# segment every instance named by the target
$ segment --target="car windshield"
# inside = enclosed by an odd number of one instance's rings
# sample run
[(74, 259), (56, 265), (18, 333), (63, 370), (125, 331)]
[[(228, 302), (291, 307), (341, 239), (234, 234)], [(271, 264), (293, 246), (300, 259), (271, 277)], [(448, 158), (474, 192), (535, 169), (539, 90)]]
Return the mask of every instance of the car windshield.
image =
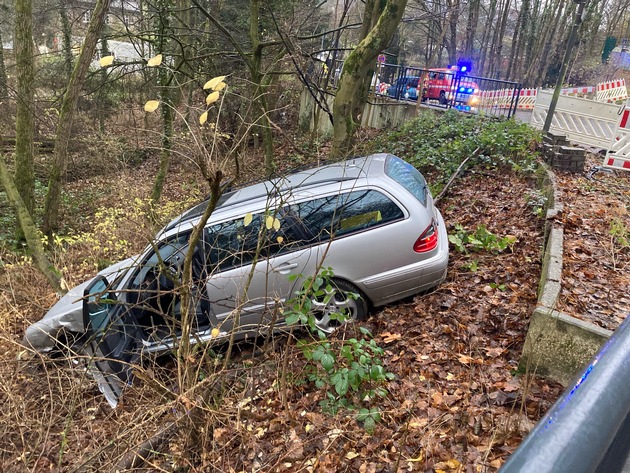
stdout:
[(387, 160), (385, 166), (385, 171), (386, 175), (393, 179), (411, 193), (425, 206), (427, 202), (427, 184), (425, 179), (415, 167), (408, 163), (396, 157), (390, 156)]

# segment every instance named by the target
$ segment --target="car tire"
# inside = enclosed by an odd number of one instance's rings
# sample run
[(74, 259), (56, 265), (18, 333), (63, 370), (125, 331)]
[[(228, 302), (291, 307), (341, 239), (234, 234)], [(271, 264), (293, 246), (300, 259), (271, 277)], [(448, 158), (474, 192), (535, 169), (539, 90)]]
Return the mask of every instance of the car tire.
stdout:
[(445, 92), (443, 91), (441, 91), (439, 97), (439, 103), (443, 105), (445, 105), (449, 102), (448, 101), (446, 98)]
[[(366, 298), (357, 287), (343, 280), (333, 280), (331, 283), (333, 293), (332, 297), (326, 297), (317, 298), (312, 301), (312, 306), (315, 310), (314, 319), (315, 326), (324, 333), (329, 334), (346, 323), (366, 319), (368, 312), (368, 304)], [(330, 315), (338, 313), (347, 311), (345, 320), (338, 320)], [(352, 297), (347, 293), (352, 293), (357, 295), (357, 297)], [(327, 303), (324, 299), (328, 299)]]

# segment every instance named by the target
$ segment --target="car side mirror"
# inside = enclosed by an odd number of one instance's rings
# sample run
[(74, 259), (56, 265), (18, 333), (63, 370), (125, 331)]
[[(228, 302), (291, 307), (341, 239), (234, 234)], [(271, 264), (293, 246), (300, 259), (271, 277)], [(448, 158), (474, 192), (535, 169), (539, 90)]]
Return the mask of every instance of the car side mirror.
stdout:
[(109, 311), (110, 307), (115, 301), (114, 296), (108, 292), (109, 286), (107, 279), (103, 276), (98, 276), (88, 285), (84, 291), (83, 306), (83, 316), (85, 326), (88, 332), (97, 335), (102, 334), (107, 328), (109, 321)]

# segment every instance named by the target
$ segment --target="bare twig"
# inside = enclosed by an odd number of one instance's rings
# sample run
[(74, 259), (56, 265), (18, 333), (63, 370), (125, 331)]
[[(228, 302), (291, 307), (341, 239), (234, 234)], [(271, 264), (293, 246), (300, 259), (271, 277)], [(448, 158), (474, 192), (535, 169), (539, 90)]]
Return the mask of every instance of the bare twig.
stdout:
[(447, 192), (449, 188), (456, 178), (460, 173), (464, 167), (467, 162), (472, 158), (478, 155), (480, 149), (478, 146), (475, 151), (462, 162), (441, 191), (434, 199), (434, 203), (437, 203)]

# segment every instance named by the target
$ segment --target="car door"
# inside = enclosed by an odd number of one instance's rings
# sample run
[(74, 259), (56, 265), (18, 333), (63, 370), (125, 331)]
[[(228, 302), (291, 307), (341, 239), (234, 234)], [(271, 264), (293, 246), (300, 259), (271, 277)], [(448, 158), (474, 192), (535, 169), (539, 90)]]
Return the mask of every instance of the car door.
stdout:
[[(146, 336), (143, 351), (148, 352), (160, 351), (175, 347), (182, 330), (181, 323), (181, 296), (178, 288), (181, 284), (184, 261), (189, 251), (190, 229), (182, 232), (177, 232), (156, 243), (144, 256), (142, 262), (132, 275), (121, 298), (135, 316), (139, 324), (144, 330)], [(202, 238), (194, 247), (192, 258), (192, 285), (189, 292), (191, 299), (189, 306), (192, 310), (190, 322), (191, 344), (196, 342), (198, 332), (205, 331), (217, 325), (217, 321), (209, 304), (205, 284), (209, 276), (206, 260), (206, 243)]]
[[(310, 248), (301, 244), (303, 237), (296, 237), (293, 226), (281, 210), (270, 215), (262, 212), (251, 216), (251, 221), (246, 222), (245, 218), (241, 217), (210, 227), (206, 238), (211, 249), (209, 260), (214, 269), (208, 280), (206, 291), (213, 311), (218, 321), (220, 332), (227, 334), (238, 325), (238, 331), (244, 334), (265, 331), (267, 325), (280, 317), (277, 308), (292, 295), (296, 281), (289, 276), (304, 274), (310, 262)], [(269, 225), (268, 216), (272, 219)]]
[(138, 348), (143, 337), (142, 329), (138, 326), (137, 321), (132, 311), (126, 310), (124, 305), (119, 302), (109, 287), (106, 277), (98, 276), (85, 288), (83, 303), (83, 315), (88, 341), (84, 348), (89, 357), (89, 365), (90, 371), (110, 405), (116, 407), (120, 395), (124, 386), (131, 382), (132, 376), (131, 367), (139, 358)]

